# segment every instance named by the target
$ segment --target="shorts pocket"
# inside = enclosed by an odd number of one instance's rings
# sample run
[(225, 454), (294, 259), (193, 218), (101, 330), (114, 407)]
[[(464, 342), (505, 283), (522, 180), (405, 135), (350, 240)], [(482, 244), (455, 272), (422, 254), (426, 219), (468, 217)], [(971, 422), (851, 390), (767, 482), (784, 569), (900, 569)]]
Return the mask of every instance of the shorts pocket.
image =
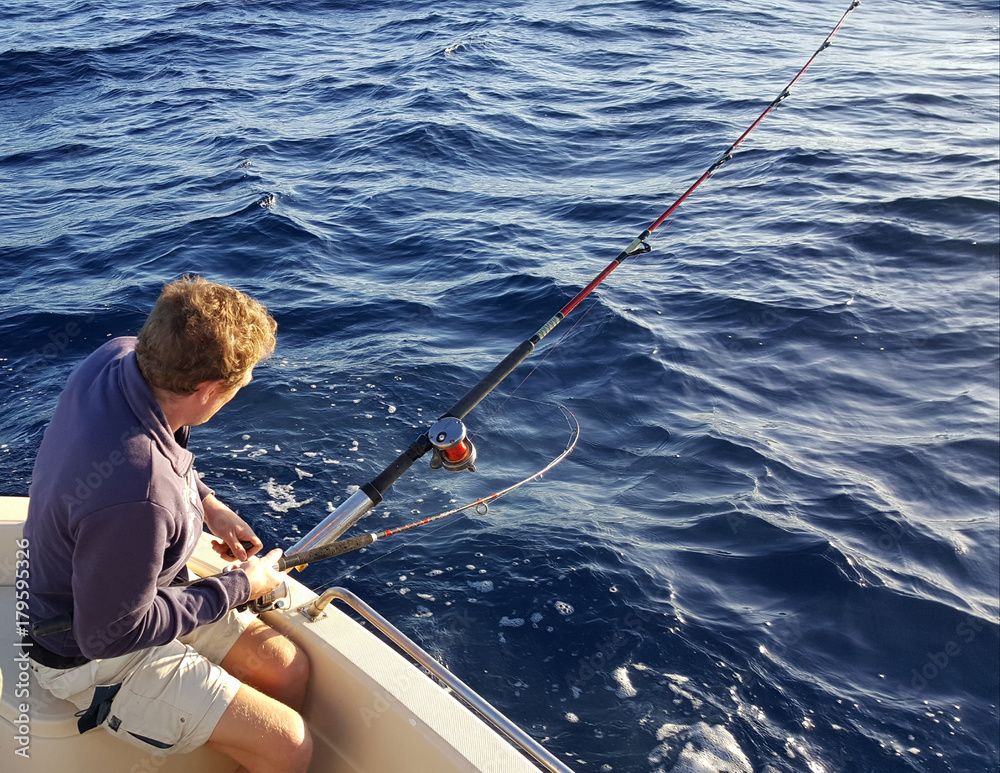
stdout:
[(169, 753), (181, 742), (191, 722), (191, 715), (166, 701), (137, 693), (127, 681), (115, 697), (103, 725), (108, 732), (147, 751), (154, 750)]

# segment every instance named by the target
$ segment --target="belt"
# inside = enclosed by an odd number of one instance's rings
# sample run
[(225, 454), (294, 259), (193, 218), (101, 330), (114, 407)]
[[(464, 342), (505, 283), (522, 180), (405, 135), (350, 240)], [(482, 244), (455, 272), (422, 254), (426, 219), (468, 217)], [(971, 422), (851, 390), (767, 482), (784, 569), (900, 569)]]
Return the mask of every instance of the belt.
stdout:
[(30, 659), (41, 665), (56, 669), (70, 669), (87, 663), (91, 660), (83, 655), (77, 656), (64, 656), (47, 649), (29, 635), (25, 635), (21, 644), (22, 648), (26, 649)]

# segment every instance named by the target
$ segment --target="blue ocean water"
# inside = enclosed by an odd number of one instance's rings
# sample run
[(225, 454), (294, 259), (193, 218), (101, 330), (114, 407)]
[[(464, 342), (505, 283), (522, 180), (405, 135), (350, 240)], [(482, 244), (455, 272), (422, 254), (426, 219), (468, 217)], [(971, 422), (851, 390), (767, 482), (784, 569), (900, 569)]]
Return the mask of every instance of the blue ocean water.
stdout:
[[(583, 425), (579, 448), (551, 473), (479, 513), (457, 515), (304, 572), (310, 586), (348, 585), (579, 772), (997, 771), (998, 715), (1000, 228), (1000, 49), (995, 1), (864, 1), (784, 103), (650, 240), (653, 251), (621, 266), (468, 421), (480, 453), (477, 473), (450, 474), (417, 464), (358, 528), (389, 528), (474, 500), (535, 472), (563, 449), (570, 431), (556, 406), (566, 404)], [(728, 0), (437, 2), (12, 2), (0, 7), (0, 379), (0, 494), (26, 494), (35, 450), (68, 372), (111, 335), (135, 334), (163, 283), (190, 271), (240, 287), (265, 302), (279, 321), (279, 350), (229, 408), (192, 435), (200, 472), (270, 542), (287, 546), (387, 463), (520, 341), (528, 337), (648, 225), (734, 141), (813, 53), (849, 3), (807, 0), (752, 5)]]

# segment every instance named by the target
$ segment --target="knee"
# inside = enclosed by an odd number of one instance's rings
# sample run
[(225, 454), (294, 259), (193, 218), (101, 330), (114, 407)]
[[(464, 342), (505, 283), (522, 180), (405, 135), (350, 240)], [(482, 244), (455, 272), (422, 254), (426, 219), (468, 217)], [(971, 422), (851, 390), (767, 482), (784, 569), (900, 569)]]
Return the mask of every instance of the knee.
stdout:
[(254, 773), (304, 773), (308, 770), (313, 754), (313, 740), (305, 720), (298, 711), (251, 687), (242, 686), (226, 710), (209, 739), (209, 745), (228, 755)]
[(303, 773), (307, 770), (311, 762), (313, 751), (313, 742), (310, 731), (304, 721), (299, 715), (299, 722), (295, 728), (290, 728), (291, 732), (287, 735), (287, 745), (286, 752), (282, 757), (284, 763), (288, 765), (290, 770)]
[(313, 755), (313, 740), (310, 732), (307, 726), (304, 725), (304, 730), (303, 741), (299, 748), (304, 765), (303, 770), (308, 768)]
[(261, 650), (263, 658), (279, 665), (283, 671), (296, 675), (301, 674), (307, 678), (310, 671), (310, 662), (307, 654), (294, 641), (279, 633), (275, 632), (272, 636), (267, 639)]
[(313, 741), (307, 725), (300, 715), (296, 712), (289, 710), (287, 716), (274, 718), (280, 729), (263, 739), (264, 746), (257, 752), (261, 755), (255, 760), (261, 763), (261, 769), (271, 772), (280, 771), (284, 773), (305, 773), (311, 762), (313, 751)]
[(293, 649), (292, 656), (287, 666), (287, 673), (289, 680), (297, 684), (303, 685), (307, 684), (311, 674), (311, 661), (307, 653), (296, 644), (290, 642)]
[(308, 727), (303, 717), (295, 710), (283, 705), (277, 705), (272, 709), (268, 722), (270, 726), (270, 733), (262, 733), (260, 739), (261, 743), (258, 752), (266, 770), (286, 773), (304, 773), (309, 767), (313, 751), (313, 741)]
[(278, 662), (278, 667), (272, 670), (270, 677), (271, 683), (268, 692), (286, 704), (295, 709), (300, 709), (304, 702), (311, 671), (311, 662), (307, 653), (290, 640), (282, 639), (282, 654)]

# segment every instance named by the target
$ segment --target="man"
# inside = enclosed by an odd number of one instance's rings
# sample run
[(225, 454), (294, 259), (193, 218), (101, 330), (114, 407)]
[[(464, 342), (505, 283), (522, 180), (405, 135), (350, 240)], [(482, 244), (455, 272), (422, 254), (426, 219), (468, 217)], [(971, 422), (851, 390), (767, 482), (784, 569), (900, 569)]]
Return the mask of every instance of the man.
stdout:
[[(116, 736), (154, 753), (180, 753), (206, 744), (231, 756), (248, 771), (305, 771), (311, 756), (311, 737), (298, 711), (304, 700), (310, 664), (302, 650), (250, 614), (235, 609), (277, 587), (284, 577), (273, 569), (281, 551), (254, 558), (263, 545), (245, 521), (217, 499), (192, 468), (193, 456), (185, 448), (190, 426), (205, 423), (251, 381), (254, 365), (274, 351), (276, 324), (260, 304), (239, 291), (193, 276), (167, 284), (137, 338), (114, 338), (85, 360), (71, 375), (43, 439), (34, 468), (25, 533), (32, 547), (30, 620), (35, 625), (71, 615), (72, 630), (32, 637), (29, 650), (38, 682), (57, 697), (71, 701), (81, 709), (80, 732), (99, 725)], [(221, 556), (231, 554), (241, 562), (233, 571), (180, 588), (176, 584), (189, 579), (185, 568), (205, 525), (220, 540), (212, 543)]]

